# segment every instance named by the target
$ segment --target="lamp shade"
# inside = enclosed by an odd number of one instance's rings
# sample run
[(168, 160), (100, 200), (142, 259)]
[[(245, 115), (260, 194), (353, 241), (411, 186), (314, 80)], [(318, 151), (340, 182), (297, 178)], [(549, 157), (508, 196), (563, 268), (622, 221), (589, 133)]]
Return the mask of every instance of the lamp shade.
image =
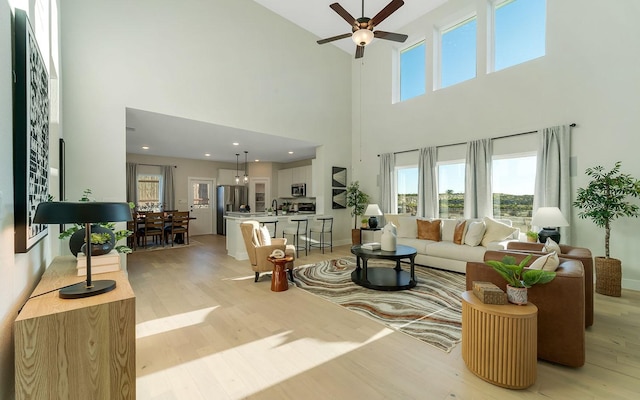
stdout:
[(365, 46), (370, 43), (373, 39), (374, 38), (374, 34), (371, 30), (367, 29), (359, 29), (352, 33), (352, 39), (355, 44), (359, 46)]
[(38, 205), (34, 218), (34, 223), (51, 224), (74, 223), (82, 224), (85, 223), (112, 222), (127, 221), (132, 220), (131, 210), (128, 203), (108, 202), (43, 202)]
[(376, 204), (369, 204), (366, 209), (363, 215), (370, 216), (376, 216), (383, 215), (383, 214), (378, 205)]
[(540, 207), (535, 213), (531, 221), (531, 224), (538, 227), (564, 227), (569, 226), (569, 224), (558, 207)]

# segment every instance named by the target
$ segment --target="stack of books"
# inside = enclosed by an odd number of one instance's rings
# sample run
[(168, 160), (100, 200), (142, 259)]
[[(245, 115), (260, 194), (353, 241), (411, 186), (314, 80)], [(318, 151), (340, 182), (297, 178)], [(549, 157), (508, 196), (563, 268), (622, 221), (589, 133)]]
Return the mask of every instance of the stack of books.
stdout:
[[(91, 257), (91, 275), (97, 274), (111, 272), (120, 270), (120, 254), (115, 250), (113, 250), (107, 254)], [(77, 276), (86, 276), (86, 264), (87, 260), (85, 254), (80, 252), (77, 256)]]
[(363, 249), (370, 250), (380, 250), (381, 248), (381, 244), (378, 242), (374, 242), (370, 243), (365, 243), (361, 245), (362, 250)]

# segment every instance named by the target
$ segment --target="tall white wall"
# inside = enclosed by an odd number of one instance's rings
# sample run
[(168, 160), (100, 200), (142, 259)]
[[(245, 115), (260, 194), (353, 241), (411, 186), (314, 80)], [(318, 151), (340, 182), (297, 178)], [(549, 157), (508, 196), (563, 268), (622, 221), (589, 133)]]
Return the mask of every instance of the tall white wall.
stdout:
[(65, 120), (69, 171), (67, 176), (69, 197), (76, 198), (84, 187), (96, 187), (96, 198), (123, 200), (125, 195), (125, 106), (265, 133), (311, 141), (333, 148), (321, 161), (321, 172), (330, 177), (331, 165), (342, 165), (350, 156), (351, 81), (349, 55), (331, 46), (317, 46), (317, 38), (250, 0), (179, 1), (137, 0), (68, 0), (63, 2), (61, 13), (62, 53), (65, 80), (64, 91)]
[[(578, 123), (572, 134), (572, 155), (577, 158), (576, 176), (572, 178), (572, 192), (586, 185), (585, 168), (601, 164), (609, 168), (618, 160), (622, 161), (624, 171), (640, 177), (640, 159), (637, 155), (640, 115), (638, 111), (640, 87), (638, 68), (640, 64), (640, 25), (636, 22), (640, 11), (640, 2), (633, 0), (606, 2), (571, 0), (547, 1), (547, 51), (544, 57), (491, 74), (486, 74), (485, 37), (487, 2), (483, 0), (452, 0), (398, 31), (409, 34), (409, 41), (427, 38), (427, 65), (431, 63), (433, 46), (433, 29), (461, 12), (476, 9), (478, 14), (478, 75), (475, 79), (437, 91), (432, 91), (432, 71), (427, 72), (427, 94), (395, 105), (391, 104), (393, 81), (393, 53), (391, 44), (379, 40), (367, 49), (363, 62), (353, 62), (353, 144), (352, 157), (357, 178), (367, 192), (379, 197), (376, 177), (379, 166), (377, 154), (525, 132), (559, 124)], [(637, 245), (640, 229), (640, 219), (622, 219), (613, 224), (611, 247), (612, 256), (623, 260), (623, 287), (640, 289), (640, 249)], [(604, 255), (604, 231), (587, 220), (579, 220), (574, 209), (572, 228), (573, 244), (590, 248), (595, 256)]]

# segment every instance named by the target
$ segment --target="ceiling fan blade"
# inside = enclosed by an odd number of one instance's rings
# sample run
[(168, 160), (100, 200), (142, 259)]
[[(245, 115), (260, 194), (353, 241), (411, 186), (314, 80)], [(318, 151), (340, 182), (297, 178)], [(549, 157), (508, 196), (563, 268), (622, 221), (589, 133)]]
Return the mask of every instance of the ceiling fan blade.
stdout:
[(357, 45), (356, 48), (355, 59), (358, 59), (363, 57), (364, 53), (364, 46), (361, 46)]
[(337, 40), (338, 40), (351, 37), (352, 35), (352, 33), (344, 33), (346, 34), (338, 35), (333, 37), (322, 39), (317, 41), (318, 44), (323, 44)]
[(399, 42), (405, 42), (408, 37), (408, 35), (390, 32), (380, 31), (375, 31), (374, 33), (374, 37), (376, 38), (394, 41)]
[(346, 21), (352, 26), (356, 25), (357, 23), (356, 19), (338, 3), (334, 3), (330, 5), (331, 10), (332, 9), (338, 14)]
[(375, 26), (376, 26), (388, 17), (404, 4), (404, 1), (400, 0), (393, 0), (370, 20), (369, 24)]

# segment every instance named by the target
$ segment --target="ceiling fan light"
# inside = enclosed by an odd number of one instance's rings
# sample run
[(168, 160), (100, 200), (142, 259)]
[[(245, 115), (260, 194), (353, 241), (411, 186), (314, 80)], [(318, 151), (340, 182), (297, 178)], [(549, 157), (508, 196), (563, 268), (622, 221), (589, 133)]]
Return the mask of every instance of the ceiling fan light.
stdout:
[(357, 29), (352, 35), (352, 39), (355, 44), (361, 46), (365, 46), (370, 43), (373, 39), (374, 38), (374, 34), (371, 30), (367, 29)]

